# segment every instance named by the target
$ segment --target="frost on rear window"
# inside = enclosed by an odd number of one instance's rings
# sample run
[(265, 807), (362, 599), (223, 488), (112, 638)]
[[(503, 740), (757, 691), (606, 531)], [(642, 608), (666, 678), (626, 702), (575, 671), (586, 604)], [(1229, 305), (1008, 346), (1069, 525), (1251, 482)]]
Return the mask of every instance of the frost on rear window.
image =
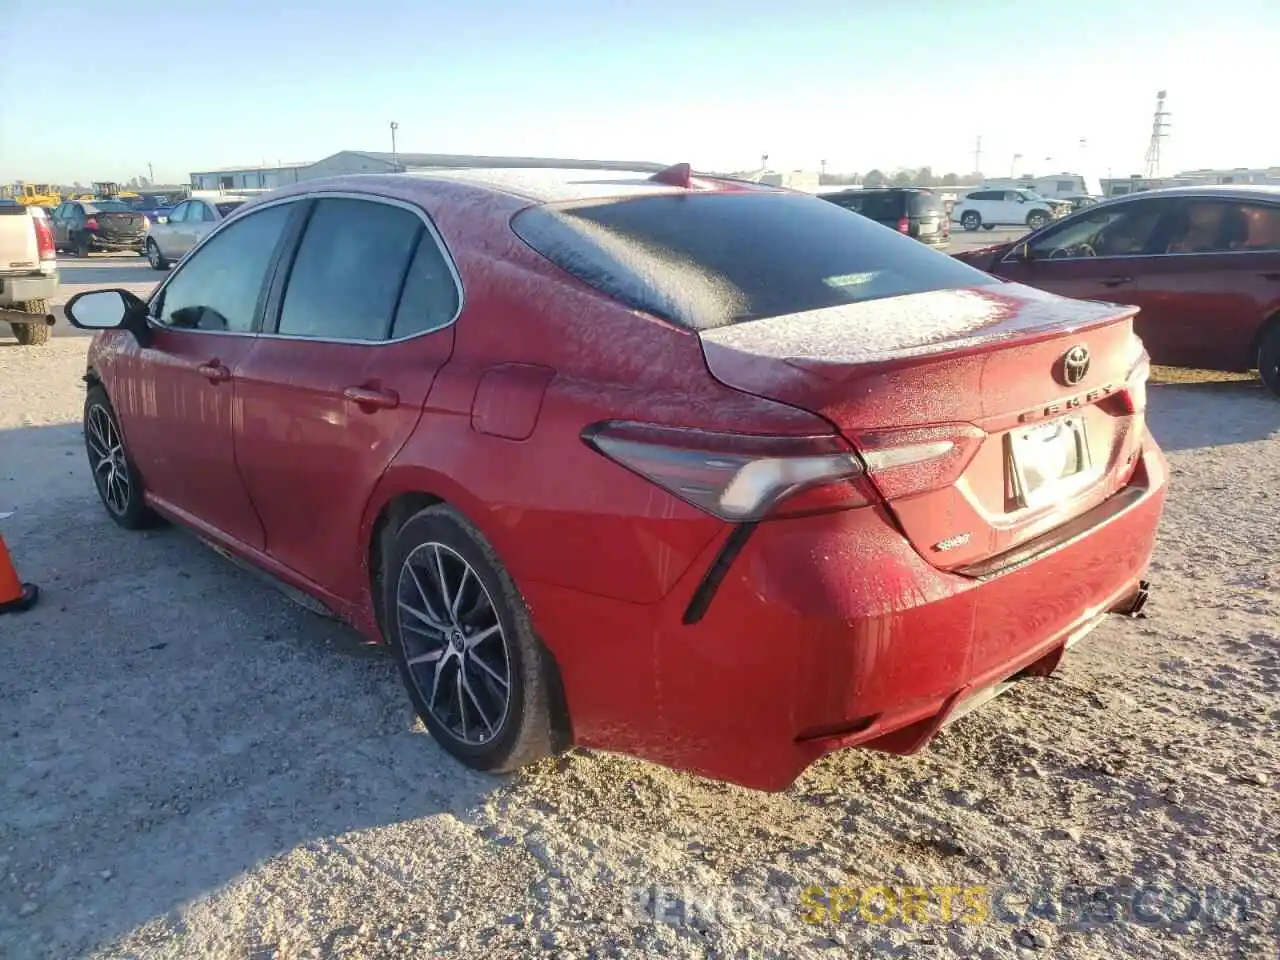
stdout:
[(802, 313), (863, 301), (941, 289), (986, 286), (1000, 281), (881, 225), (818, 198), (796, 194), (749, 191), (675, 194), (552, 204), (526, 209), (513, 219), (512, 228), (530, 246), (574, 276), (626, 304), (696, 330), (708, 330), (741, 322)]

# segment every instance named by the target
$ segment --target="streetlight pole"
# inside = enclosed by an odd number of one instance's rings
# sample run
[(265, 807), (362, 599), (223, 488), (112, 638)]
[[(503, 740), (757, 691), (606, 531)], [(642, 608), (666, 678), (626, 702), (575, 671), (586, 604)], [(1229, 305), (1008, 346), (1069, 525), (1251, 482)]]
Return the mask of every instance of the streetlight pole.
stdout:
[(392, 155), (393, 171), (398, 171), (399, 166), (397, 157), (396, 138), (396, 132), (398, 128), (398, 123), (394, 121), (390, 121), (391, 143), (391, 151)]

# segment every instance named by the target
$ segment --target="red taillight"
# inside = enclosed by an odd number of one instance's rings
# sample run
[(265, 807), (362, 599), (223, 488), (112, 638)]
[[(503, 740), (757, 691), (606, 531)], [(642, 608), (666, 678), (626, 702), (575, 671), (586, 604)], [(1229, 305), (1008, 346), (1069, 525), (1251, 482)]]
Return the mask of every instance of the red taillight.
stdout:
[(56, 259), (56, 252), (53, 233), (46, 218), (34, 218), (33, 220), (36, 237), (39, 260), (51, 260)]
[(735, 434), (612, 420), (587, 428), (582, 439), (603, 455), (698, 508), (727, 521), (746, 522), (772, 517), (816, 513), (866, 505), (874, 500), (874, 493), (865, 486), (863, 464), (839, 436), (779, 437)]
[(970, 424), (943, 424), (939, 425), (858, 433), (850, 438), (858, 452), (874, 485), (886, 500), (892, 500), (949, 486), (957, 480), (969, 464), (986, 435), (981, 429)]
[(99, 228), (96, 218), (91, 217), (86, 220), (85, 229), (93, 231), (97, 231)]
[(899, 232), (905, 234), (909, 233), (910, 225), (909, 218), (904, 216), (899, 219), (897, 227)]

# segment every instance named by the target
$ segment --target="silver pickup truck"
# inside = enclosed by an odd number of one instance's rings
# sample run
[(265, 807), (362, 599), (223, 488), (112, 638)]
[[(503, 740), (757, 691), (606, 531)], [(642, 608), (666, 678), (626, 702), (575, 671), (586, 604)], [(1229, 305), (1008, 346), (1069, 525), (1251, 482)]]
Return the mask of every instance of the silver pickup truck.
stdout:
[(7, 321), (20, 345), (39, 345), (48, 341), (55, 318), (49, 311), (48, 301), (59, 289), (59, 277), (52, 227), (46, 211), (41, 207), (29, 207), (13, 202), (0, 202), (0, 324)]

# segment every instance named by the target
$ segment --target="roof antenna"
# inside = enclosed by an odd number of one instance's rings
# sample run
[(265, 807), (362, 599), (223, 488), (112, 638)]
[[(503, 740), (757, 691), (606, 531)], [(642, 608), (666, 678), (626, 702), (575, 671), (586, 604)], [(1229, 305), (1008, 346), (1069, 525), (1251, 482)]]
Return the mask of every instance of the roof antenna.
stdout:
[(691, 188), (692, 169), (690, 163), (678, 163), (656, 173), (649, 178), (651, 181), (675, 187), (686, 188)]

